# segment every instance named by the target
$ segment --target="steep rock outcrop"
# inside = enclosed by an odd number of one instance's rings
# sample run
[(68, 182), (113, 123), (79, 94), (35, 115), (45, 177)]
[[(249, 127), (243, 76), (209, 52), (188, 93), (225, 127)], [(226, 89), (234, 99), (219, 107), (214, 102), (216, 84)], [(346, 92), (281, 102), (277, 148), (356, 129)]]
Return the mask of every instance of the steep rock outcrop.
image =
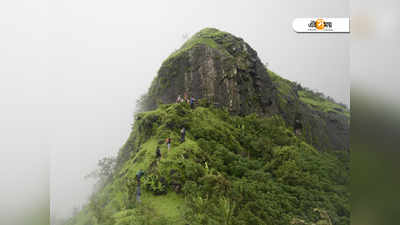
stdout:
[[(148, 109), (154, 109), (158, 103), (171, 103), (175, 101), (178, 95), (183, 95), (185, 92), (193, 96), (197, 99), (205, 98), (215, 103), (226, 107), (233, 113), (244, 115), (252, 112), (265, 113), (276, 112), (277, 107), (274, 107), (275, 94), (275, 88), (257, 54), (250, 46), (241, 39), (215, 29), (205, 29), (194, 36), (191, 41), (197, 43), (189, 48), (184, 47), (165, 61), (161, 67), (150, 89), (148, 99)], [(211, 43), (203, 42), (201, 40), (206, 38)], [(190, 41), (185, 45), (190, 45)]]

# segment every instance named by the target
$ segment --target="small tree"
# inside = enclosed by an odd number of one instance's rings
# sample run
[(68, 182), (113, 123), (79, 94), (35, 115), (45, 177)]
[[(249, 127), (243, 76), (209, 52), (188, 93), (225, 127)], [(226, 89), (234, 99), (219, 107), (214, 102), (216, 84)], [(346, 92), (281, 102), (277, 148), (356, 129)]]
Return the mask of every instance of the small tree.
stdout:
[(98, 184), (102, 185), (106, 183), (107, 180), (111, 178), (114, 172), (116, 163), (116, 158), (112, 157), (106, 157), (98, 161), (98, 168), (87, 175), (86, 174), (85, 179), (87, 179), (92, 178), (97, 179), (97, 184)]

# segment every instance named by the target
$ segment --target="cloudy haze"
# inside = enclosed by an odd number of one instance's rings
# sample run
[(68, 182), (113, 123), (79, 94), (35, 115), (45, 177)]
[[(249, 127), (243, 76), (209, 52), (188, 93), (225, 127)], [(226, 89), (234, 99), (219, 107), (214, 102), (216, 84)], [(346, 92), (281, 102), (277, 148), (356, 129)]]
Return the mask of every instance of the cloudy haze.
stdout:
[[(205, 27), (214, 27), (243, 38), (257, 51), (262, 61), (268, 63), (270, 69), (290, 80), (297, 81), (306, 86), (323, 92), (341, 102), (349, 104), (349, 34), (295, 34), (291, 26), (293, 18), (318, 16), (335, 17), (349, 17), (348, 0), (332, 1), (294, 1), (290, 0), (260, 1), (206, 1), (131, 1), (77, 0), (29, 2), (20, 0), (8, 3), (0, 3), (0, 57), (1, 63), (0, 102), (2, 110), (0, 135), (8, 141), (1, 142), (1, 150), (14, 155), (9, 159), (18, 158), (18, 163), (31, 162), (29, 155), (38, 152), (45, 156), (50, 150), (50, 178), (52, 213), (58, 217), (69, 216), (73, 207), (83, 205), (90, 192), (90, 182), (83, 180), (84, 176), (95, 168), (97, 161), (103, 157), (115, 155), (129, 135), (136, 99), (147, 90), (163, 60), (184, 42), (183, 35), (191, 35)], [(16, 168), (15, 164), (3, 163), (4, 171)], [(19, 182), (10, 178), (10, 189)], [(21, 171), (12, 176), (26, 173)]]

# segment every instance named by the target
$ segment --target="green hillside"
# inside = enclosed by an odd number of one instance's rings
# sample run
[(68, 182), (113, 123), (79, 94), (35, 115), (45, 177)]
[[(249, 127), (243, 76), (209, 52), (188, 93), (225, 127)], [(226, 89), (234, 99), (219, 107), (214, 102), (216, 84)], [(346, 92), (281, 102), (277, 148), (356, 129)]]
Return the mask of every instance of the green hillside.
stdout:
[[(266, 68), (255, 51), (244, 40), (229, 33), (212, 28), (206, 28), (197, 33), (163, 62), (147, 93), (139, 100), (140, 112), (136, 114), (131, 134), (115, 159), (107, 158), (99, 162), (97, 190), (84, 208), (70, 219), (66, 225), (218, 225), (296, 225), (350, 225), (349, 184), (349, 111), (346, 106), (337, 103), (332, 99), (281, 77)], [(177, 96), (185, 94), (198, 100), (193, 110), (187, 103), (176, 103)], [(184, 142), (180, 142), (180, 130), (186, 127), (186, 138)], [(139, 186), (135, 175), (140, 171), (145, 171)], [(165, 141), (168, 137), (173, 138), (169, 152)], [(137, 187), (141, 188), (141, 202), (137, 201)], [(158, 146), (162, 155), (160, 159), (155, 156)]]
[[(254, 114), (243, 116), (233, 116), (225, 110), (214, 107), (205, 100), (201, 100), (194, 110), (185, 103), (167, 104), (161, 105), (155, 110), (136, 115), (131, 135), (119, 153), (116, 166), (99, 191), (93, 195), (87, 206), (66, 224), (71, 225), (124, 225), (199, 224), (253, 225), (274, 224), (349, 224), (350, 211), (348, 186), (349, 182), (349, 158), (347, 151), (320, 152), (305, 142), (303, 136), (296, 136), (280, 116), (260, 117)], [(141, 203), (136, 202), (136, 185), (135, 175), (141, 169), (145, 171), (141, 186), (142, 190)], [(182, 144), (179, 140), (181, 127), (186, 127), (186, 139)], [(169, 153), (165, 142), (166, 137), (172, 137), (172, 144)], [(156, 159), (156, 146), (160, 146), (162, 156), (160, 160)]]

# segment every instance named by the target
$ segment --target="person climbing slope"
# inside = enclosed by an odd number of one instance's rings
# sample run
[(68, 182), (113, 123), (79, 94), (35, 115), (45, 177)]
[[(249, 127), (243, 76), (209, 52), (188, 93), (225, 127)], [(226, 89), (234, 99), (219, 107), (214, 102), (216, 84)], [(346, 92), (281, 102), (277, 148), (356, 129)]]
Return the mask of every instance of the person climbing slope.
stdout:
[(300, 120), (296, 119), (295, 122), (294, 126), (295, 134), (298, 136), (302, 135), (301, 134), (302, 128), (303, 128), (302, 124)]
[(144, 175), (144, 171), (140, 169), (136, 174), (136, 180), (139, 186), (140, 185), (140, 181), (142, 180), (140, 180), (143, 175)]
[(144, 174), (144, 171), (143, 170), (139, 170), (136, 175), (137, 186), (136, 193), (136, 198), (137, 202), (141, 203), (140, 202), (141, 190), (140, 191), (141, 178)]
[(165, 142), (166, 142), (166, 143), (168, 147), (168, 152), (170, 150), (171, 140), (171, 139), (172, 138), (168, 137)]
[(181, 130), (181, 142), (184, 142), (185, 140), (185, 136), (186, 130), (184, 126)]
[(161, 152), (159, 146), (157, 146), (156, 151), (156, 159), (160, 159), (161, 157)]

